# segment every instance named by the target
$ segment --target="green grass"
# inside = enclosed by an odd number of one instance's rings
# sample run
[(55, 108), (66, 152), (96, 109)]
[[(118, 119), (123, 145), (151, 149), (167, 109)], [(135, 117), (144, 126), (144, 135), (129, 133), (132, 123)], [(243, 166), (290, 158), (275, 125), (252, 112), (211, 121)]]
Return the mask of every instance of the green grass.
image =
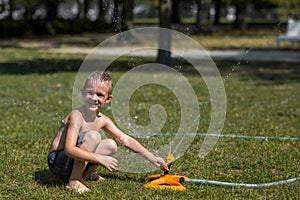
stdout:
[[(117, 171), (110, 173), (102, 168), (96, 171), (108, 180), (97, 182), (84, 182), (93, 192), (82, 195), (65, 190), (64, 183), (52, 176), (47, 167), (46, 157), (50, 143), (63, 117), (71, 111), (72, 95), (72, 89), (76, 74), (84, 55), (58, 54), (51, 53), (40, 50), (10, 49), (0, 49), (0, 99), (1, 113), (0, 117), (1, 141), (2, 149), (0, 155), (1, 159), (0, 168), (0, 199), (229, 199), (300, 199), (300, 181), (279, 186), (259, 188), (246, 188), (185, 184), (187, 190), (182, 192), (153, 190), (143, 188), (148, 175), (158, 172), (136, 174)], [(266, 63), (254, 62), (240, 63), (220, 61), (216, 63), (222, 73), (227, 95), (227, 113), (223, 134), (239, 134), (253, 136), (284, 136), (299, 137), (300, 99), (300, 68), (299, 63), (290, 64), (286, 63)], [(260, 183), (277, 181), (300, 176), (300, 141), (242, 139), (220, 138), (212, 151), (203, 159), (197, 157), (204, 137), (196, 137), (186, 153), (176, 161), (171, 170), (172, 174), (184, 175), (191, 178), (243, 183)], [(153, 102), (165, 105), (170, 119), (164, 127), (164, 132), (175, 132), (178, 125), (178, 103), (174, 100), (175, 96), (168, 92), (166, 88), (149, 85), (139, 89), (133, 96), (131, 102), (131, 115), (139, 117), (137, 123), (146, 124), (149, 120), (148, 111)], [(180, 71), (190, 82), (194, 89), (199, 101), (201, 113), (201, 121), (198, 132), (206, 132), (210, 116), (210, 100), (204, 81), (187, 67), (183, 66)], [(111, 74), (115, 82), (129, 69), (121, 70), (112, 66)], [(171, 138), (156, 138), (156, 142), (168, 145)], [(126, 59), (119, 59), (114, 66), (128, 65)], [(146, 139), (139, 139), (143, 144), (151, 148)], [(107, 114), (111, 116), (110, 109), (103, 109)]]
[[(209, 49), (262, 49), (264, 50), (277, 49), (277, 38), (279, 34), (283, 34), (286, 32), (286, 28), (281, 26), (282, 27), (266, 28), (261, 29), (257, 28), (248, 29), (244, 31), (238, 30), (225, 30), (227, 29), (214, 30), (211, 35), (192, 35), (191, 37), (201, 44), (204, 48)], [(291, 43), (287, 41), (281, 43), (281, 49), (290, 50), (291, 48)], [(299, 50), (299, 43), (296, 43), (295, 47)]]

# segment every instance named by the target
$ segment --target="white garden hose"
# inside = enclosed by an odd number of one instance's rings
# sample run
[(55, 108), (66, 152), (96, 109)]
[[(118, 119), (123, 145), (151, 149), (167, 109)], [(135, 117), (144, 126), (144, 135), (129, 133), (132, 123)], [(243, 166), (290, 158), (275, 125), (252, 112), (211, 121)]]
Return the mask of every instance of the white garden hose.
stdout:
[(238, 187), (256, 188), (260, 187), (264, 187), (280, 185), (286, 184), (294, 182), (298, 180), (300, 180), (300, 177), (297, 177), (295, 178), (284, 180), (274, 182), (262, 183), (255, 184), (241, 183), (237, 183), (223, 182), (211, 180), (193, 179), (189, 179), (187, 178), (182, 180), (182, 182), (183, 182), (199, 184), (219, 185), (220, 186)]

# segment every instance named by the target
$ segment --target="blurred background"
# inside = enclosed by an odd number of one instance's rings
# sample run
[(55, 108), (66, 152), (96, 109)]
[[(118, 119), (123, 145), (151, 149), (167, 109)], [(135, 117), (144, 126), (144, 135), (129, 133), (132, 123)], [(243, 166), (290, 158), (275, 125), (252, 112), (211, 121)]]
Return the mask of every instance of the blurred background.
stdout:
[(40, 35), (71, 34), (109, 32), (118, 32), (130, 29), (139, 26), (158, 26), (180, 30), (190, 34), (212, 34), (219, 30), (246, 30), (258, 28), (276, 28), (284, 31), (288, 18), (299, 19), (300, 13), (300, 0), (195, 0), (115, 0), (111, 1), (105, 0), (59, 0), (55, 1), (51, 0), (0, 0), (0, 37), (4, 38), (13, 37), (30, 37)]

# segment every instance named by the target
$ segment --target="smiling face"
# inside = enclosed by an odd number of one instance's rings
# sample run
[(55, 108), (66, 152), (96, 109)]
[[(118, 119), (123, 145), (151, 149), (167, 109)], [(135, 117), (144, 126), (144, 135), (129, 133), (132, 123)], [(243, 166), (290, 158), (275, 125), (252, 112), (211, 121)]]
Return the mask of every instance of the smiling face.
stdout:
[(102, 108), (104, 104), (108, 103), (111, 101), (112, 97), (111, 92), (112, 82), (109, 76), (109, 75), (101, 73), (92, 73), (94, 74), (90, 75), (85, 84), (83, 89), (81, 91), (86, 109), (90, 111), (95, 111), (93, 112), (99, 113), (100, 108)]
[(84, 100), (85, 106), (90, 110), (96, 111), (103, 107), (104, 104), (109, 103), (112, 97), (113, 96), (109, 95), (109, 85), (104, 82), (102, 83), (96, 87), (94, 87), (91, 85), (82, 91), (82, 93)]

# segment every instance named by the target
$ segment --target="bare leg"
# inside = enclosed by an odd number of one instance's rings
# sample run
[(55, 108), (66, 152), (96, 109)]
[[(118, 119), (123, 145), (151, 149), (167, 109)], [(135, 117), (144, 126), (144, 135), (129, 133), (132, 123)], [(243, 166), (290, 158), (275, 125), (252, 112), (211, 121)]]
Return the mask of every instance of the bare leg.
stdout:
[(66, 187), (69, 190), (74, 190), (80, 193), (84, 193), (90, 191), (90, 189), (88, 188), (83, 184), (79, 181), (82, 177), (83, 171), (84, 170), (87, 163), (82, 161), (74, 160), (74, 163), (71, 175), (68, 183)]
[(91, 166), (90, 167), (84, 174), (84, 178), (87, 180), (93, 181), (104, 180), (104, 178), (97, 174), (95, 174), (93, 173), (99, 165), (95, 164)]
[[(74, 163), (71, 175), (69, 181), (67, 185), (67, 189), (74, 190), (75, 190), (80, 193), (82, 193), (90, 191), (91, 190), (79, 181), (83, 178), (85, 178), (89, 180), (99, 180), (103, 179), (102, 177), (98, 175), (93, 173), (98, 166), (97, 164), (93, 165), (85, 172), (83, 171), (86, 169), (87, 163), (82, 161), (74, 160)], [(87, 151), (97, 153), (105, 157), (106, 156), (110, 156), (116, 152), (117, 150), (117, 146), (114, 140), (110, 139), (107, 139), (101, 140), (101, 135), (96, 131), (89, 131), (91, 132), (87, 132), (83, 140), (82, 146), (78, 147)]]
[[(106, 156), (110, 156), (117, 152), (117, 145), (114, 140), (110, 139), (103, 139), (105, 140), (101, 140), (101, 141), (97, 147), (95, 151), (95, 153), (97, 153)], [(85, 172), (84, 177), (89, 180), (103, 180), (104, 178), (96, 174), (93, 174), (93, 173), (99, 165), (95, 164), (96, 165), (93, 165)]]
[(111, 139), (103, 139), (105, 140), (101, 140), (101, 141), (97, 147), (95, 152), (102, 155), (112, 156), (113, 154), (117, 152), (117, 145), (115, 141)]
[[(66, 187), (66, 188), (70, 190), (74, 190), (80, 193), (84, 193), (89, 191), (91, 190), (79, 181), (83, 178), (83, 174), (86, 167), (87, 166), (87, 162), (76, 160), (74, 160), (74, 163), (71, 175), (68, 183)], [(90, 152), (95, 152), (96, 149), (101, 140), (101, 137), (99, 133), (95, 131), (90, 131), (92, 132), (87, 132), (83, 140), (83, 143), (79, 148), (83, 149)]]

